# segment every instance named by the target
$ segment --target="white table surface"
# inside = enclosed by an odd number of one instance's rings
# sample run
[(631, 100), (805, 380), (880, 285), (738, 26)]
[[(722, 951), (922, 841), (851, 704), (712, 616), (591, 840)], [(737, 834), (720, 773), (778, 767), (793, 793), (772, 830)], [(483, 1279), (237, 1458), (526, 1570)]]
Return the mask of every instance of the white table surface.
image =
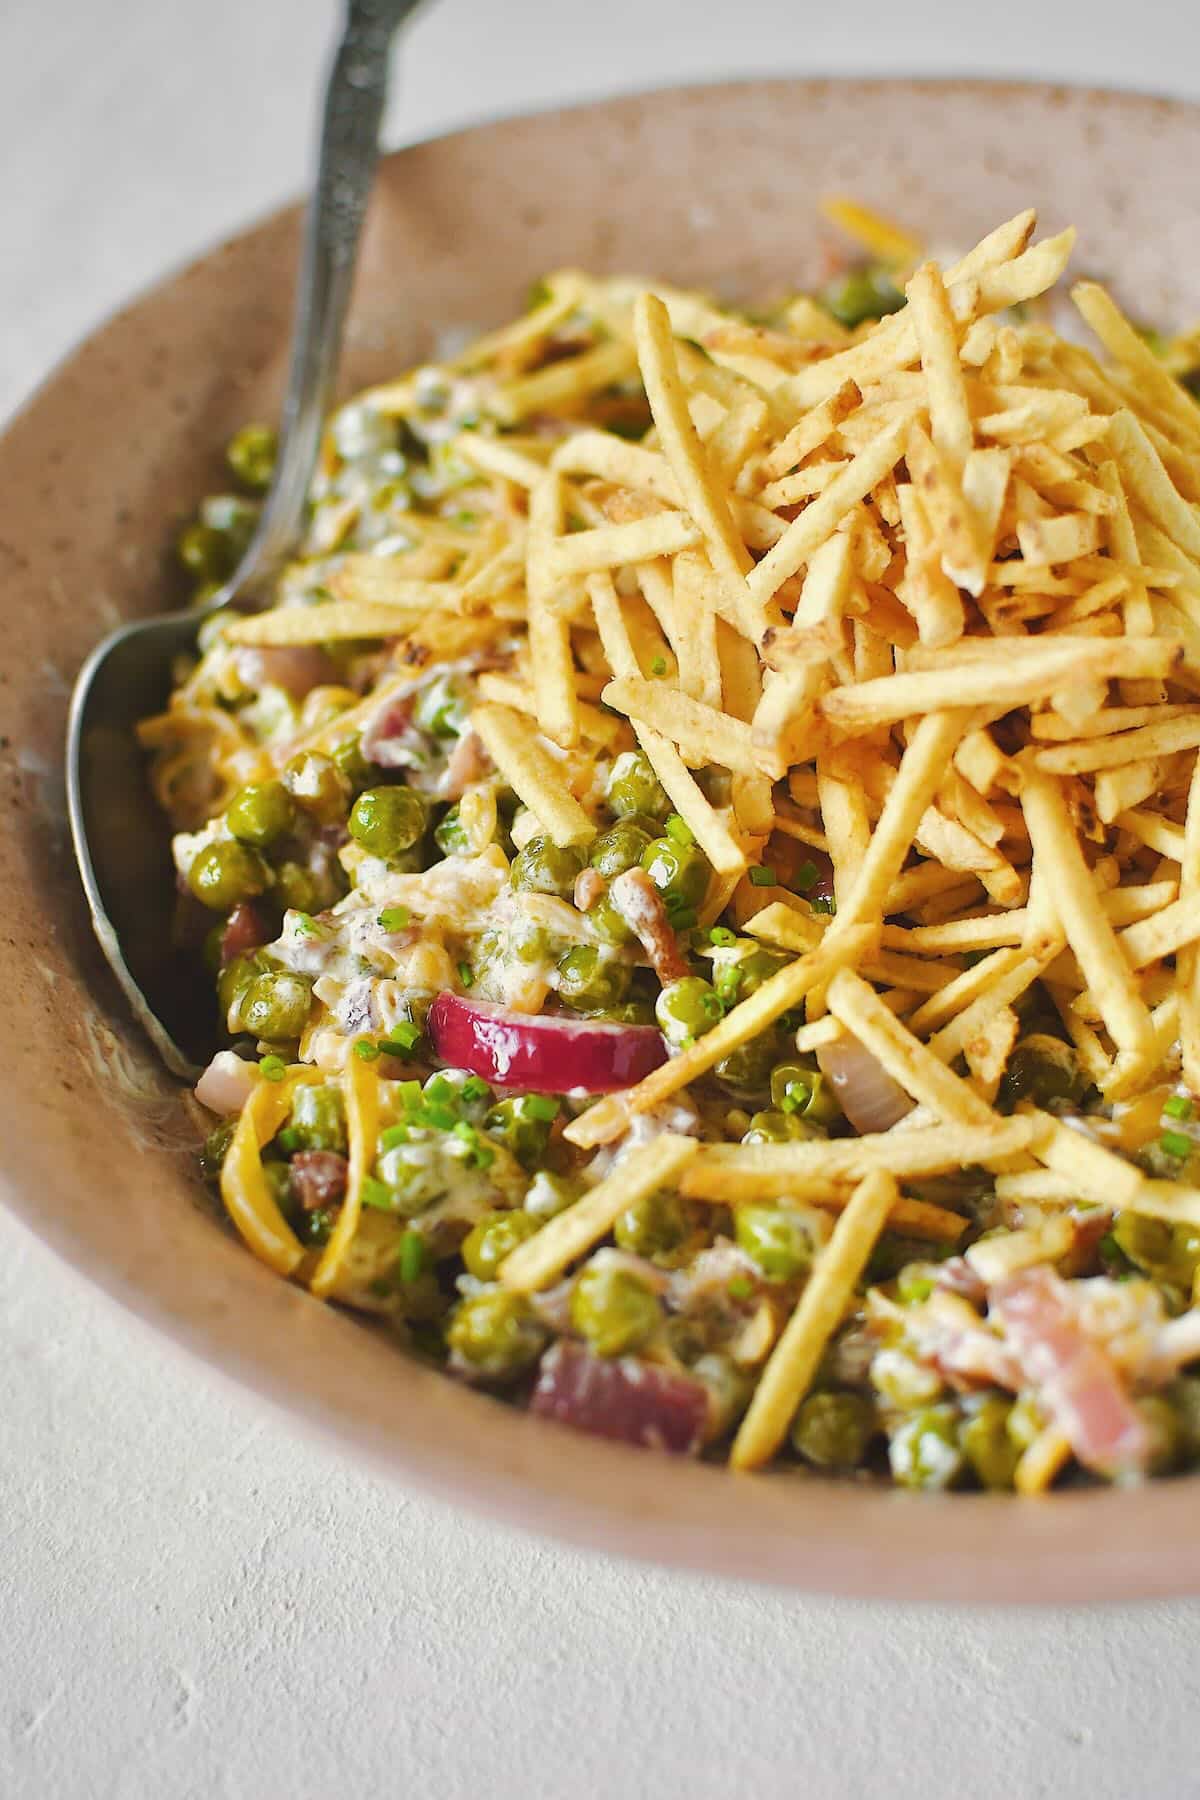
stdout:
[[(362, 1474), (250, 1397), (217, 1384), (83, 1285), (0, 1210), (0, 1794), (11, 1800), (409, 1796), (409, 1800), (789, 1796), (826, 1800), (1200, 1795), (1195, 1736), (1198, 1607), (1186, 1604), (1040, 1615), (935, 1612), (810, 1601), (585, 1557), (482, 1525)], [(136, 288), (297, 190), (303, 179), (315, 80), (337, 9), (330, 0), (0, 0), (0, 417), (10, 411), (70, 344)], [(798, 0), (443, 0), (412, 29), (387, 134), (397, 143), (482, 116), (669, 80), (784, 71), (1029, 74), (1200, 94), (1200, 12), (1175, 0), (1099, 6), (1092, 0), (1008, 0), (1004, 6), (803, 4)]]

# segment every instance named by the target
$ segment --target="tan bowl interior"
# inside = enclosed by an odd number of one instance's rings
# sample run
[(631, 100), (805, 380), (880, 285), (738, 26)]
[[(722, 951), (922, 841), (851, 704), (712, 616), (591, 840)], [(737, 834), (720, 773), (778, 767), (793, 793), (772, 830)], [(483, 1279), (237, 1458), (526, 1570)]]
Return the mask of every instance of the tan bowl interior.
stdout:
[[(0, 876), (5, 900), (0, 956), (6, 1027), (0, 1070), (0, 1170), (8, 1203), (67, 1259), (184, 1346), (396, 1476), (513, 1522), (607, 1550), (812, 1590), (933, 1599), (1048, 1602), (1200, 1590), (1194, 1483), (1055, 1496), (1036, 1504), (977, 1496), (908, 1496), (781, 1475), (749, 1479), (604, 1444), (528, 1419), (410, 1363), (369, 1331), (269, 1276), (201, 1210), (189, 1155), (194, 1132), (174, 1089), (125, 1015), (89, 932), (62, 818), (61, 748), (69, 684), (88, 649), (118, 620), (158, 610), (176, 591), (168, 562), (173, 526), (202, 493), (221, 482), (219, 448), (238, 423), (275, 407), (290, 311), (298, 216), (291, 210), (214, 251), (107, 324), (56, 372), (0, 442), (0, 554), (5, 645), (0, 653)], [(385, 163), (369, 231), (343, 378), (347, 390), (431, 355), (444, 327), (487, 327), (519, 308), (530, 281), (556, 264), (641, 272), (744, 296), (820, 278), (828, 237), (815, 211), (822, 193), (851, 192), (925, 234), (931, 245), (964, 245), (1024, 205), (1038, 203), (1047, 229), (1074, 220), (1084, 233), (1077, 264), (1111, 277), (1143, 318), (1200, 316), (1200, 258), (1192, 187), (1200, 156), (1200, 110), (1164, 101), (1041, 87), (784, 81), (666, 92), (484, 127), (402, 152)]]

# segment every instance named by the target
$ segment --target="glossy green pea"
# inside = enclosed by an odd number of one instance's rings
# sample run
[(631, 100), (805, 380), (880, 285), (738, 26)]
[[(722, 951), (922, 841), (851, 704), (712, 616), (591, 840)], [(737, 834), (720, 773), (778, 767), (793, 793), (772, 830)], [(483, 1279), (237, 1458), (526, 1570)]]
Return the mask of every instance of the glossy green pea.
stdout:
[(636, 935), (606, 893), (587, 911), (586, 916), (590, 927), (603, 942), (615, 946), (623, 946), (634, 942)]
[(656, 820), (664, 819), (671, 809), (671, 803), (649, 762), (640, 751), (625, 751), (613, 763), (608, 783), (607, 798), (610, 809), (617, 815), (644, 814)]
[(614, 1227), (615, 1241), (620, 1248), (646, 1258), (671, 1255), (687, 1241), (692, 1232), (692, 1219), (685, 1201), (677, 1194), (668, 1190), (660, 1190), (640, 1199), (619, 1215)]
[(305, 1083), (297, 1086), (293, 1095), (288, 1123), (298, 1149), (332, 1151), (344, 1155), (348, 1146), (344, 1103), (341, 1091), (331, 1083)]
[(953, 1405), (944, 1403), (920, 1409), (904, 1420), (893, 1432), (889, 1445), (889, 1462), (894, 1482), (901, 1486), (929, 1491), (943, 1490), (958, 1484), (965, 1474), (966, 1462), (959, 1440), (958, 1416)]
[(1200, 1233), (1193, 1227), (1124, 1211), (1117, 1215), (1112, 1230), (1113, 1239), (1129, 1261), (1156, 1280), (1190, 1289), (1200, 1262)]
[(513, 921), (508, 936), (508, 948), (517, 961), (528, 966), (555, 960), (562, 952), (562, 941), (544, 927), (527, 918), (519, 917)]
[(770, 977), (789, 964), (793, 959), (786, 953), (769, 949), (764, 946), (757, 946), (739, 960), (736, 965), (740, 979), (738, 983), (738, 1000), (744, 999), (759, 989)]
[(471, 846), (461, 820), (460, 804), (455, 803), (448, 810), (434, 831), (434, 841), (444, 856), (471, 854)]
[(853, 1392), (824, 1390), (811, 1393), (801, 1405), (792, 1424), (790, 1436), (793, 1448), (805, 1461), (821, 1469), (849, 1470), (859, 1466), (879, 1428), (875, 1410), (869, 1399)]
[(188, 871), (188, 883), (192, 893), (205, 905), (216, 911), (229, 912), (238, 902), (261, 894), (268, 885), (269, 871), (263, 860), (254, 850), (235, 841), (215, 840), (199, 851), (192, 861)]
[(239, 842), (264, 849), (292, 829), (295, 819), (295, 811), (292, 800), (282, 782), (272, 780), (245, 785), (235, 794), (226, 811), (226, 825)]
[(269, 486), (273, 475), (278, 447), (277, 435), (270, 427), (260, 424), (250, 423), (240, 429), (229, 442), (226, 451), (226, 460), (231, 471), (245, 486), (255, 492), (264, 493)]
[(462, 683), (452, 676), (443, 676), (429, 684), (419, 692), (414, 705), (413, 722), (417, 728), (432, 736), (444, 738), (461, 735), (466, 726), (468, 699)]
[(1009, 1059), (998, 1100), (1002, 1109), (1011, 1110), (1019, 1100), (1030, 1100), (1040, 1107), (1056, 1101), (1079, 1102), (1087, 1090), (1088, 1084), (1074, 1047), (1049, 1034), (1036, 1032), (1023, 1038), (1016, 1046)]
[(557, 962), (559, 998), (567, 1005), (578, 1011), (594, 1014), (609, 1012), (624, 1000), (631, 984), (632, 970), (628, 965), (592, 946), (580, 945), (568, 950)]
[(220, 970), (217, 980), (217, 998), (222, 1018), (231, 1032), (240, 1030), (240, 1003), (256, 978), (271, 967), (261, 952), (252, 952), (234, 958)]
[(738, 1096), (756, 1096), (769, 1090), (770, 1072), (777, 1058), (778, 1046), (776, 1034), (768, 1031), (740, 1046), (715, 1065), (714, 1076)]
[(646, 831), (631, 818), (623, 818), (596, 837), (592, 845), (589, 862), (607, 880), (640, 864), (643, 855), (656, 835)]
[(455, 1310), (447, 1332), (447, 1345), (459, 1361), (482, 1379), (502, 1381), (519, 1375), (536, 1361), (545, 1344), (547, 1335), (526, 1297), (498, 1289), (464, 1299)]
[(351, 836), (373, 855), (390, 860), (413, 848), (423, 836), (426, 826), (426, 811), (424, 801), (416, 791), (404, 785), (369, 788), (358, 796), (350, 813), (348, 827)]
[(575, 846), (558, 846), (547, 836), (539, 834), (531, 838), (513, 861), (510, 870), (510, 884), (514, 889), (544, 893), (567, 899), (572, 898), (575, 881), (585, 865), (584, 851)]
[(689, 1373), (707, 1388), (709, 1400), (709, 1426), (706, 1436), (710, 1441), (730, 1431), (747, 1409), (754, 1390), (754, 1375), (739, 1367), (730, 1357), (719, 1352), (704, 1352), (692, 1361)]
[(639, 1349), (655, 1334), (661, 1322), (662, 1311), (656, 1295), (629, 1270), (599, 1264), (585, 1269), (577, 1279), (571, 1294), (570, 1315), (572, 1326), (584, 1337), (595, 1352), (604, 1357), (618, 1356)]
[(293, 910), (314, 914), (323, 910), (338, 896), (330, 880), (319, 877), (317, 873), (298, 861), (287, 859), (275, 868), (272, 879), (272, 893), (283, 910)]
[(989, 1490), (1010, 1491), (1013, 1487), (1016, 1468), (1022, 1454), (1008, 1427), (1013, 1403), (1003, 1395), (988, 1395), (973, 1403), (959, 1433), (959, 1442), (968, 1462), (982, 1485)]
[(500, 1266), (507, 1256), (539, 1229), (539, 1221), (524, 1210), (490, 1212), (476, 1223), (461, 1246), (462, 1260), (469, 1273), (482, 1281), (491, 1282), (496, 1280)]
[(282, 1042), (298, 1039), (306, 1025), (311, 1005), (311, 980), (290, 971), (283, 970), (257, 976), (240, 1002), (242, 1028), (260, 1040)]
[(580, 1198), (578, 1188), (564, 1177), (547, 1170), (538, 1170), (526, 1192), (523, 1203), (524, 1209), (540, 1224), (564, 1211)]
[(527, 1170), (534, 1168), (544, 1155), (554, 1119), (542, 1116), (548, 1108), (542, 1096), (516, 1095), (501, 1100), (489, 1111), (484, 1122), (485, 1130), (505, 1146)]
[(852, 271), (831, 284), (823, 291), (822, 304), (842, 324), (851, 330), (868, 320), (878, 319), (898, 310), (905, 304), (905, 296), (896, 286), (885, 269), (873, 266)]
[(667, 984), (661, 990), (655, 1003), (655, 1018), (663, 1035), (672, 1046), (685, 1046), (708, 1031), (722, 1018), (724, 1009), (710, 983), (698, 976), (685, 976)]
[(214, 1182), (218, 1180), (237, 1123), (236, 1119), (225, 1119), (205, 1139), (199, 1157), (201, 1173), (206, 1180)]
[(643, 852), (640, 864), (662, 896), (669, 910), (695, 908), (703, 901), (709, 885), (711, 866), (699, 846), (678, 843), (672, 839), (664, 837), (651, 842)]
[(742, 1139), (743, 1143), (781, 1143), (818, 1140), (827, 1135), (822, 1128), (799, 1115), (769, 1109), (757, 1112), (752, 1117)]
[(283, 771), (283, 782), (294, 803), (319, 824), (337, 824), (345, 818), (350, 797), (348, 784), (332, 759), (320, 752), (302, 752), (290, 760)]
[(360, 735), (351, 735), (340, 741), (330, 752), (331, 758), (349, 793), (356, 796), (371, 784), (380, 771), (363, 755)]
[(801, 1217), (785, 1208), (756, 1205), (738, 1206), (735, 1215), (736, 1242), (771, 1282), (782, 1282), (795, 1278), (811, 1265), (813, 1250), (812, 1239)]
[(1150, 1447), (1147, 1468), (1151, 1476), (1162, 1476), (1170, 1473), (1180, 1466), (1187, 1452), (1187, 1438), (1184, 1423), (1167, 1395), (1158, 1393), (1140, 1396), (1134, 1402), (1148, 1435)]
[(195, 520), (181, 531), (176, 541), (176, 554), (183, 568), (198, 582), (221, 584), (232, 573), (233, 562), (228, 541), (224, 534)]

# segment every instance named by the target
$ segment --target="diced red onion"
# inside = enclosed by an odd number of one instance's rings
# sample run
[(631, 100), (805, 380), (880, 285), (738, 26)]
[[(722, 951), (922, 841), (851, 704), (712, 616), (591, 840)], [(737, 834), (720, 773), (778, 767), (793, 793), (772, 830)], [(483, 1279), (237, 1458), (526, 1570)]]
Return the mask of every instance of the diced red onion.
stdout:
[(428, 1016), (428, 1032), (439, 1057), (450, 1066), (467, 1069), (494, 1084), (540, 1093), (563, 1093), (579, 1090), (596, 1095), (631, 1086), (667, 1059), (661, 1035), (652, 1027), (619, 1025), (543, 1015), (527, 1015), (444, 991), (435, 1000)]
[(831, 1084), (842, 1111), (857, 1131), (862, 1134), (885, 1132), (914, 1109), (914, 1102), (879, 1062), (877, 1058), (849, 1033), (844, 1032), (836, 1042), (817, 1050), (818, 1066)]
[(709, 1414), (708, 1391), (701, 1383), (663, 1368), (630, 1358), (600, 1359), (572, 1340), (560, 1340), (544, 1355), (529, 1406), (532, 1413), (614, 1441), (680, 1454), (694, 1453), (702, 1441)]

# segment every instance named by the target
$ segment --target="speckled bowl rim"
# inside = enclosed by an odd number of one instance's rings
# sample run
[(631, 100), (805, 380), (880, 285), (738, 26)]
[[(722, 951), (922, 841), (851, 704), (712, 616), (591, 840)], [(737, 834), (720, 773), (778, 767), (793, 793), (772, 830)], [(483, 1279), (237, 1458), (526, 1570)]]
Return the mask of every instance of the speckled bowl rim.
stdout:
[[(715, 1467), (676, 1464), (588, 1439), (514, 1413), (404, 1361), (395, 1369), (395, 1398), (407, 1401), (403, 1423), (371, 1386), (380, 1369), (375, 1335), (269, 1277), (204, 1221), (219, 1274), (198, 1299), (181, 1284), (140, 1266), (135, 1249), (97, 1261), (98, 1234), (89, 1241), (61, 1201), (46, 1209), (38, 1183), (44, 1166), (35, 1131), (12, 1130), (0, 1151), (0, 1191), (8, 1207), (70, 1266), (165, 1338), (392, 1478), (516, 1527), (543, 1531), (585, 1548), (812, 1591), (919, 1600), (1046, 1603), (1200, 1592), (1192, 1480), (1131, 1491), (1067, 1492), (1030, 1505), (995, 1496), (926, 1497), (777, 1477), (738, 1479)], [(684, 106), (697, 100), (727, 108), (786, 90), (798, 100), (832, 92), (937, 105), (965, 94), (983, 106), (1012, 98), (1047, 108), (1075, 103), (1146, 124), (1148, 107), (1192, 132), (1200, 127), (1200, 109), (1184, 101), (1056, 83), (834, 80), (697, 84), (491, 122), (395, 153), (390, 166), (472, 145), (481, 152), (515, 126), (549, 137), (573, 124), (603, 127), (640, 106)], [(294, 242), (295, 208), (272, 216), (169, 277), (88, 337), (34, 392), (0, 439), (0, 466), (117, 334), (159, 309), (232, 247), (273, 234)], [(81, 957), (79, 896), (61, 886), (62, 933)], [(226, 1283), (238, 1298), (232, 1306), (215, 1295)], [(0, 948), (0, 968), (16, 966), (7, 946)]]

